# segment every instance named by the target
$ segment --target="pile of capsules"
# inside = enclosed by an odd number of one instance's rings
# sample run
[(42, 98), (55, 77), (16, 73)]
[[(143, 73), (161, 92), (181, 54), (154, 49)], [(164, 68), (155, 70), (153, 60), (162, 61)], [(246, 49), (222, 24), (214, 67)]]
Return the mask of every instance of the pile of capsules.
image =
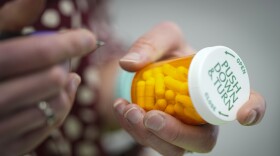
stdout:
[(188, 70), (186, 67), (182, 66), (175, 67), (170, 64), (166, 63), (159, 66), (147, 69), (142, 72), (136, 76), (135, 81), (135, 102), (141, 107), (147, 111), (154, 110), (160, 110), (165, 112), (177, 118), (185, 123), (190, 124), (201, 124), (205, 122), (197, 113), (192, 103), (190, 96), (189, 96), (187, 79), (188, 75)]

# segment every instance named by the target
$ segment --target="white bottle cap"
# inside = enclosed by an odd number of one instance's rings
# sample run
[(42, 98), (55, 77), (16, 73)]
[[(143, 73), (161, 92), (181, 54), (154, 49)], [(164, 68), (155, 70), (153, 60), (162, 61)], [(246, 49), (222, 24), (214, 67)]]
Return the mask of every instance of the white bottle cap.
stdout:
[(197, 111), (201, 116), (205, 120), (209, 123), (219, 125), (235, 120), (239, 109), (249, 98), (250, 92), (250, 87), (248, 73), (246, 68), (243, 62), (237, 54), (232, 50), (226, 47), (222, 46), (215, 46), (202, 49), (195, 55), (190, 65), (188, 78), (189, 84), (189, 90), (192, 101)]

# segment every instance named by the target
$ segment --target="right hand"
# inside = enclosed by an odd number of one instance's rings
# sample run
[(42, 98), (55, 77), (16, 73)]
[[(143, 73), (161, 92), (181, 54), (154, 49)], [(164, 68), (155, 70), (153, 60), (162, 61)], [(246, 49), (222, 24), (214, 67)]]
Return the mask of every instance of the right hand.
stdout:
[[(80, 77), (76, 74), (70, 73), (66, 69), (62, 67), (61, 63), (66, 61), (73, 57), (85, 55), (97, 48), (95, 36), (88, 31), (84, 30), (76, 30), (62, 33), (25, 37), (21, 37), (0, 42), (0, 151), (1, 155), (21, 155), (33, 149), (48, 136), (50, 132), (61, 124), (69, 112), (76, 93), (77, 88), (80, 82)], [(36, 105), (41, 101), (46, 101), (52, 109), (56, 117), (55, 123), (51, 126), (47, 125), (46, 121), (46, 117), (43, 113)]]

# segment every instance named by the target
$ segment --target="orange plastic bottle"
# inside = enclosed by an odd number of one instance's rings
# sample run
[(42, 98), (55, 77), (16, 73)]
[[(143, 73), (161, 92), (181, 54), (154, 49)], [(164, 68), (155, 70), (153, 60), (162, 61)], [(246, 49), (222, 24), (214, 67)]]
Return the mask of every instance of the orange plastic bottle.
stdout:
[(155, 110), (163, 111), (173, 116), (187, 124), (198, 125), (208, 123), (219, 125), (234, 120), (238, 110), (249, 98), (249, 94), (250, 90), (248, 74), (243, 62), (237, 54), (229, 48), (221, 46), (217, 46), (203, 49), (194, 55), (179, 58), (175, 58), (150, 64), (141, 70), (135, 73), (121, 72), (118, 83), (118, 89), (119, 97), (125, 98), (133, 103), (137, 104), (146, 111)]

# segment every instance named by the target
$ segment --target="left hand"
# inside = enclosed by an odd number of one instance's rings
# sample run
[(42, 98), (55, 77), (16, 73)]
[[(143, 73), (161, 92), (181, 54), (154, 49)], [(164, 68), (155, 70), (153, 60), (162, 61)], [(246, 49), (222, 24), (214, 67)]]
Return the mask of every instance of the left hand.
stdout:
[[(114, 110), (118, 120), (124, 129), (126, 129), (141, 145), (152, 147), (160, 153), (164, 155), (182, 155), (186, 151), (190, 151), (202, 153), (209, 152), (212, 150), (216, 143), (219, 129), (218, 126), (208, 124), (199, 126), (188, 125), (181, 122), (172, 116), (157, 110), (146, 112), (136, 104), (129, 104), (125, 99), (118, 99), (114, 105)], [(166, 22), (155, 27), (135, 42), (127, 55), (120, 60), (121, 67), (128, 71), (137, 71), (149, 64), (158, 60), (174, 56), (182, 56), (194, 53), (190, 47), (186, 45), (181, 31), (174, 23)], [(239, 122), (244, 125), (253, 125), (259, 122), (263, 117), (265, 110), (265, 103), (263, 98), (255, 92), (252, 92), (249, 100), (240, 110), (237, 117)]]

